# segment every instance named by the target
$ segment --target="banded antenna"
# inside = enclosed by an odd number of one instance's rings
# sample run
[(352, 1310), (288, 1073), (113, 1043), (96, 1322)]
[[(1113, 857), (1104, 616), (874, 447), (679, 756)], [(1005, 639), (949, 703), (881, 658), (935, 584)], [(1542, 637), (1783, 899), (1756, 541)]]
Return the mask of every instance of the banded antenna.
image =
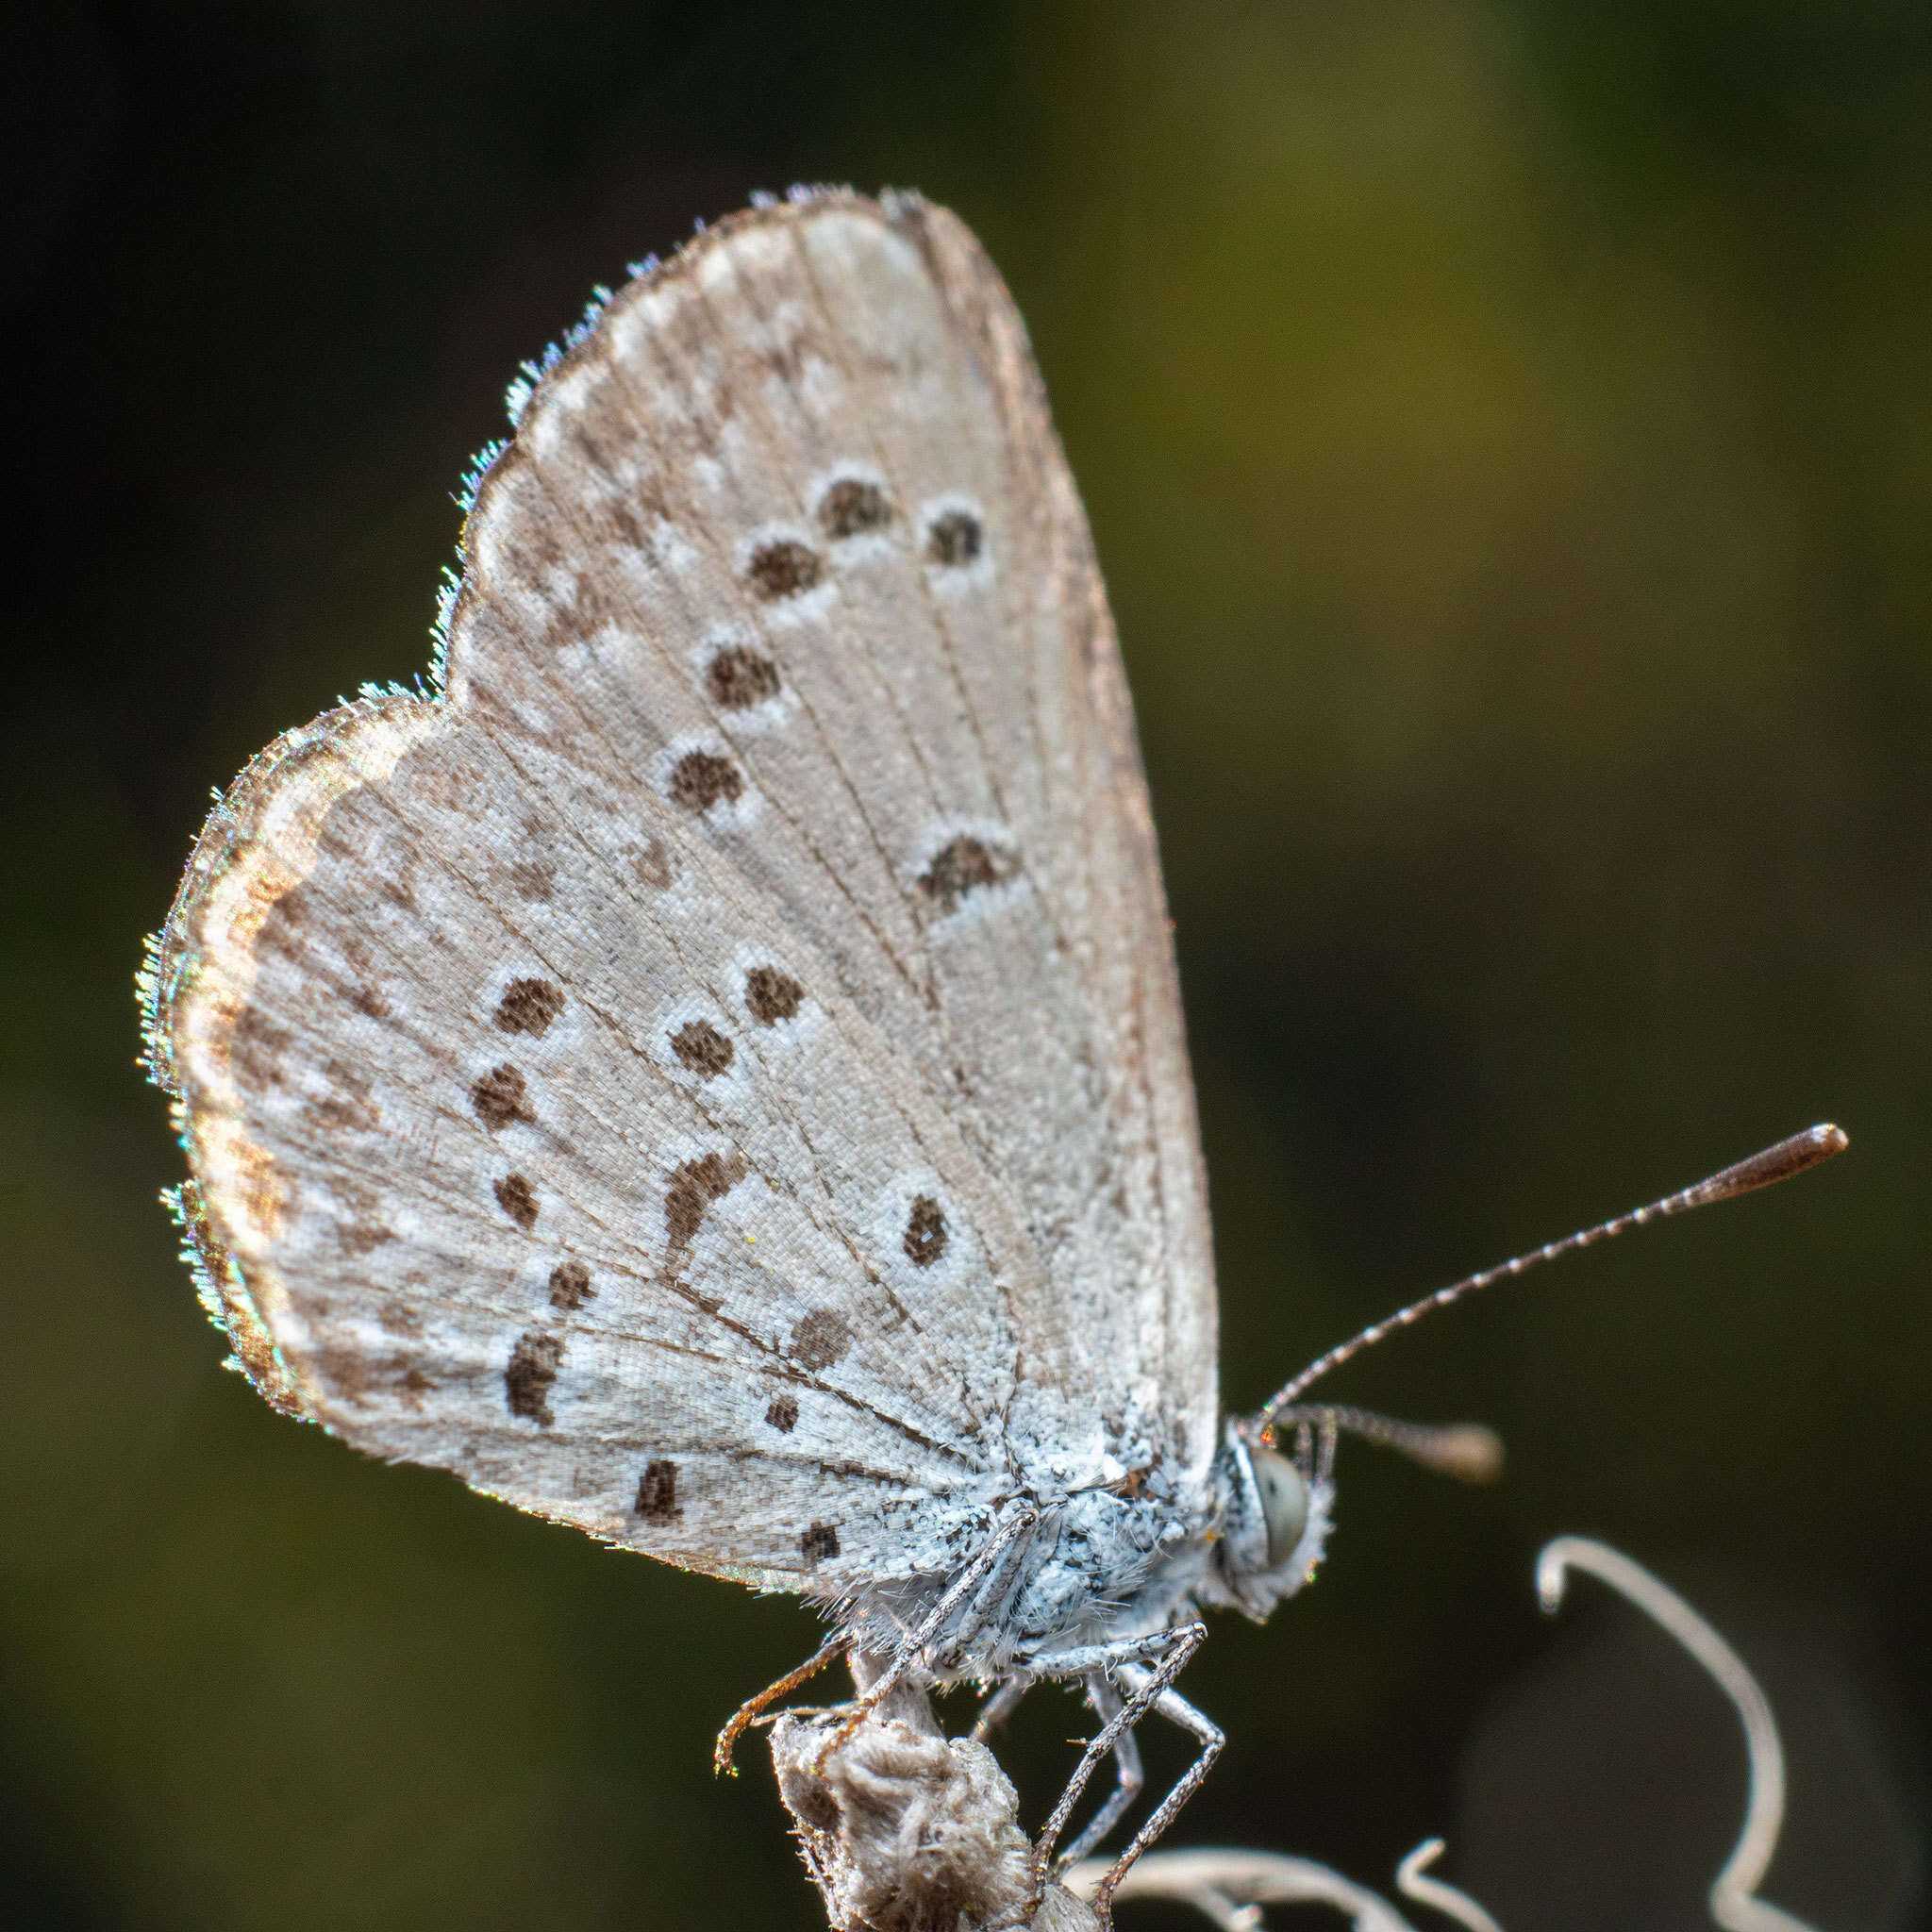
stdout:
[[(1272, 1427), (1306, 1390), (1347, 1360), (1430, 1313), (1491, 1285), (1563, 1256), (1585, 1249), (1650, 1223), (1745, 1193), (1794, 1176), (1843, 1152), (1849, 1138), (1836, 1124), (1821, 1124), (1786, 1139), (1680, 1191), (1472, 1275), (1405, 1307), (1325, 1352), (1282, 1388), (1260, 1411), (1257, 1421), (1263, 1431)], [(1390, 1447), (1408, 1447), (1384, 1436)]]

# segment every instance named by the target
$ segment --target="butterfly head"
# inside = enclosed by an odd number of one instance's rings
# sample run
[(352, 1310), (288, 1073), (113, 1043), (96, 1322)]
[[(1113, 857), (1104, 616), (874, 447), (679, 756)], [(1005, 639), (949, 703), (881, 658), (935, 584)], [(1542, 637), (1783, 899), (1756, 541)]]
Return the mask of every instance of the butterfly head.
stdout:
[(1253, 1421), (1230, 1419), (1210, 1476), (1213, 1505), (1220, 1533), (1214, 1546), (1213, 1581), (1218, 1598), (1259, 1621), (1311, 1578), (1324, 1552), (1332, 1523), (1333, 1483), (1329, 1475), (1281, 1453)]

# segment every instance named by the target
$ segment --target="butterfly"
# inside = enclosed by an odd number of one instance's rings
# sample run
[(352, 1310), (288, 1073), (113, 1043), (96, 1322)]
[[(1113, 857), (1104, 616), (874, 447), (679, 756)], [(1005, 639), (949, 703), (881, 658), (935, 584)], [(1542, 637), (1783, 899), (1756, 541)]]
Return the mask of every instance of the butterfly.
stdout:
[(651, 1556), (820, 1605), (840, 1650), (875, 1659), (871, 1703), (900, 1683), (979, 1682), (1003, 1705), (1041, 1678), (1081, 1683), (1103, 1722), (1040, 1844), (1042, 1872), (1089, 1774), (1112, 1752), (1118, 1785), (1064, 1855), (1081, 1857), (1116, 1825), (1141, 1782), (1132, 1726), (1157, 1709), (1197, 1740), (1196, 1763), (1135, 1835), (1113, 1875), (1162, 1831), (1221, 1748), (1222, 1732), (1172, 1688), (1214, 1606), (1261, 1618), (1310, 1578), (1329, 1533), (1335, 1430), (1352, 1424), (1464, 1474), (1484, 1474), (1484, 1440), (1294, 1405), (1305, 1376), (1256, 1418), (1222, 1416), (1207, 1190), (1155, 834), (1117, 643), (1088, 527), (1015, 305), (966, 227), (919, 197), (811, 191), (753, 208), (641, 272), (510, 391), (516, 434), (478, 462), (430, 689), (369, 691), (263, 751), (209, 817), (143, 977), (150, 1071), (173, 1097), (191, 1174), (175, 1200), (204, 1302), (259, 1392), (370, 1454), (447, 1469), (482, 1492)]

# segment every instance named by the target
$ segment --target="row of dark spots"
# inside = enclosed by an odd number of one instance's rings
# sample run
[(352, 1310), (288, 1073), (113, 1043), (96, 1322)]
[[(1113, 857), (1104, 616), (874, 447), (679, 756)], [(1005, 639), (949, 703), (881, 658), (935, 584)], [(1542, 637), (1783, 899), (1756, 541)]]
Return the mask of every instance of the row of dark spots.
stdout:
[[(708, 1079), (726, 1073), (736, 1059), (735, 1042), (708, 1019), (691, 1020), (666, 1037), (673, 1053), (682, 1066)], [(804, 1000), (804, 989), (797, 979), (774, 967), (758, 965), (746, 974), (745, 1006), (757, 1024), (768, 1027), (795, 1016)]]
[[(635, 1515), (645, 1524), (667, 1525), (680, 1519), (684, 1512), (677, 1499), (678, 1466), (670, 1459), (655, 1458), (647, 1462), (640, 1479), (633, 1507)], [(835, 1527), (821, 1522), (813, 1522), (800, 1536), (799, 1548), (808, 1564), (815, 1565), (838, 1557), (841, 1547)]]
[[(562, 1345), (556, 1338), (529, 1335), (520, 1339), (507, 1377), (512, 1412), (547, 1426), (554, 1421), (546, 1398), (555, 1380)], [(679, 1466), (666, 1457), (648, 1460), (640, 1478), (633, 1506), (633, 1512), (642, 1524), (662, 1527), (680, 1520), (684, 1512), (677, 1496)], [(838, 1557), (841, 1545), (834, 1526), (815, 1521), (800, 1536), (799, 1548), (808, 1564), (815, 1565)], [(795, 1401), (791, 1407), (795, 1421)]]
[[(758, 546), (752, 553), (744, 574), (755, 594), (764, 602), (780, 602), (815, 589), (824, 579), (824, 560), (815, 549), (795, 538), (779, 537)], [(829, 488), (819, 506), (818, 522), (832, 541), (886, 529), (894, 520), (893, 507), (881, 490), (859, 479), (842, 479)], [(975, 562), (984, 550), (984, 530), (977, 517), (955, 508), (931, 520), (923, 552), (926, 562), (941, 568), (964, 568)]]
[[(712, 701), (724, 711), (744, 711), (777, 697), (783, 678), (771, 657), (748, 644), (731, 644), (717, 652), (706, 669), (706, 687)], [(746, 578), (758, 599), (774, 604), (806, 593), (824, 580), (824, 563), (818, 551), (794, 538), (775, 538), (755, 548), (746, 566)], [(745, 791), (744, 774), (728, 756), (697, 748), (681, 757), (672, 770), (668, 790), (672, 802), (701, 815), (722, 803), (735, 806)], [(834, 483), (819, 504), (821, 528), (834, 541), (888, 528), (895, 516), (889, 499), (875, 485), (848, 477)], [(944, 569), (972, 565), (983, 551), (984, 536), (980, 522), (965, 510), (951, 509), (933, 520), (926, 534), (926, 561)]]
[[(491, 1017), (499, 1031), (539, 1038), (545, 1034), (564, 1008), (566, 996), (557, 985), (540, 978), (521, 977), (508, 982)], [(523, 1073), (507, 1061), (481, 1075), (472, 1086), (470, 1095), (473, 1110), (490, 1132), (497, 1133), (513, 1123), (532, 1124), (536, 1118)], [(518, 1210), (506, 1201), (506, 1209), (516, 1218)]]
[[(550, 982), (534, 976), (512, 979), (506, 988), (492, 1015), (495, 1026), (503, 1032), (542, 1037), (567, 1004), (561, 989)], [(490, 1132), (496, 1133), (515, 1122), (533, 1124), (535, 1118), (524, 1074), (510, 1063), (503, 1063), (479, 1078), (471, 1088), (472, 1108)], [(524, 1231), (531, 1230), (539, 1216), (539, 1196), (525, 1175), (513, 1172), (493, 1182), (493, 1191), (499, 1207)]]
[[(510, 1414), (547, 1429), (556, 1424), (550, 1397), (561, 1369), (564, 1337), (532, 1330), (518, 1337), (504, 1374), (506, 1399)], [(728, 1191), (746, 1170), (742, 1157), (710, 1153), (675, 1170), (666, 1199), (667, 1230), (673, 1249), (689, 1246), (709, 1205)], [(566, 1004), (560, 990), (545, 980), (519, 977), (507, 987), (493, 1017), (500, 1031), (541, 1037)], [(534, 1124), (526, 1080), (516, 1067), (506, 1062), (481, 1076), (472, 1087), (472, 1108), (492, 1133), (515, 1122)], [(759, 966), (747, 974), (746, 1004), (755, 1020), (767, 1026), (795, 1014), (804, 998), (801, 983), (776, 967)], [(792, 1337), (796, 1357), (809, 1372), (830, 1365), (850, 1347), (851, 1330), (837, 1314), (823, 1309), (802, 1320)], [(730, 1040), (707, 1021), (695, 1021), (671, 1037), (680, 1061), (708, 1076), (727, 1070), (736, 1052)], [(680, 1519), (675, 1462), (659, 1458), (646, 1463), (634, 1506), (641, 1522), (662, 1525)], [(570, 1313), (595, 1297), (589, 1269), (570, 1257), (553, 1269), (548, 1285), (552, 1307)], [(493, 1184), (498, 1206), (524, 1230), (534, 1226), (539, 1211), (536, 1191), (525, 1175), (514, 1172)], [(827, 1560), (840, 1551), (835, 1528), (816, 1522), (800, 1536), (801, 1554), (812, 1564)], [(781, 1394), (767, 1408), (767, 1422), (786, 1434), (797, 1424), (797, 1399)]]
[[(549, 1428), (555, 1420), (548, 1398), (558, 1373), (563, 1351), (562, 1337), (531, 1331), (518, 1338), (505, 1371), (506, 1396), (510, 1414)], [(539, 977), (517, 977), (507, 985), (491, 1018), (499, 1031), (540, 1038), (546, 1033), (567, 1005), (561, 988)], [(524, 1074), (507, 1061), (480, 1076), (471, 1087), (472, 1108), (489, 1131), (495, 1134), (514, 1123), (534, 1124), (536, 1118)], [(539, 1219), (540, 1206), (536, 1189), (525, 1174), (513, 1171), (492, 1183), (496, 1202), (512, 1222), (527, 1233)], [(552, 1306), (574, 1308), (592, 1295), (588, 1270), (578, 1261), (561, 1262), (550, 1277)]]
[[(563, 1336), (531, 1329), (518, 1338), (504, 1374), (506, 1396), (509, 1413), (548, 1429), (555, 1421), (548, 1398), (559, 1373), (564, 1348)], [(588, 1266), (574, 1257), (560, 1261), (549, 1275), (548, 1288), (551, 1307), (571, 1313), (596, 1297)]]

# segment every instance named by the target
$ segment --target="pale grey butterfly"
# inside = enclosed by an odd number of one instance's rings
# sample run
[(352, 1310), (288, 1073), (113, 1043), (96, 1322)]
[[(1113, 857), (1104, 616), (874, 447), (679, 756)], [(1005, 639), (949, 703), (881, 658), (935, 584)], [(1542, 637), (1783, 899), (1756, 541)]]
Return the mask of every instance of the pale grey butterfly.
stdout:
[[(1141, 1783), (1133, 1724), (1157, 1709), (1199, 1740), (1198, 1761), (1127, 1845), (1115, 1877), (1199, 1785), (1222, 1734), (1172, 1688), (1214, 1606), (1263, 1618), (1313, 1574), (1331, 1524), (1335, 1431), (1351, 1427), (1468, 1476), (1494, 1467), (1494, 1439), (1299, 1403), (1308, 1380), (1391, 1326), (1555, 1249), (1449, 1290), (1333, 1352), (1252, 1419), (1221, 1417), (1206, 1185), (1155, 837), (1115, 637), (1086, 523), (1014, 303), (961, 223), (915, 197), (804, 192), (727, 221), (635, 278), (510, 392), (516, 435), (479, 463), (430, 692), (372, 690), (265, 750), (214, 809), (143, 977), (151, 1071), (174, 1097), (192, 1174), (176, 1199), (205, 1303), (260, 1393), (370, 1453), (448, 1469), (477, 1489), (617, 1544), (824, 1606), (840, 1650), (874, 1659), (870, 1703), (900, 1682), (980, 1682), (1002, 1707), (1037, 1678), (1077, 1680), (1104, 1722), (1039, 1844), (1042, 1873), (1089, 1773), (1112, 1751), (1119, 1783), (1064, 1855), (1080, 1857), (1115, 1826)], [(1774, 1176), (1828, 1151), (1822, 1128), (1726, 1176), (1556, 1248)]]

